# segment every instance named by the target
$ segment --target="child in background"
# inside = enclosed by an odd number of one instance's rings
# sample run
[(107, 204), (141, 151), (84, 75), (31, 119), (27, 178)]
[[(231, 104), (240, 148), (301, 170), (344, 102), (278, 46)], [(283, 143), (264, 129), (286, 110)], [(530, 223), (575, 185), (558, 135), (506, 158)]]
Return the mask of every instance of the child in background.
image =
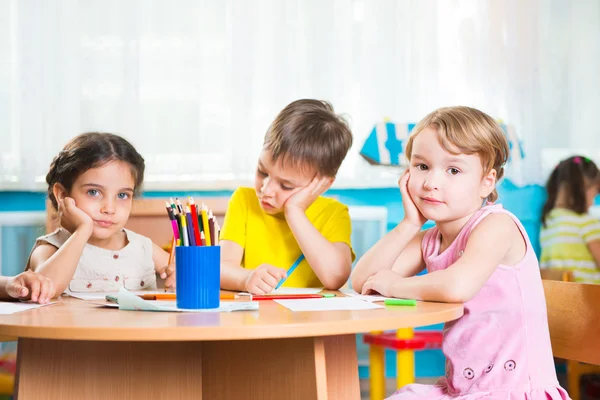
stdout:
[(54, 284), (51, 280), (39, 274), (32, 271), (26, 271), (14, 277), (0, 277), (0, 300), (19, 299), (29, 299), (40, 304), (46, 304), (55, 296), (56, 292)]
[[(527, 399), (532, 400), (567, 399), (568, 395), (558, 384), (552, 355), (544, 294), (537, 259), (524, 228), (515, 216), (493, 203), (497, 198), (496, 183), (502, 176), (509, 152), (509, 145), (502, 130), (490, 116), (476, 109), (465, 107), (440, 108), (426, 116), (415, 128), (406, 146), (409, 168), (399, 181), (405, 213), (403, 221), (382, 239), (360, 259), (352, 275), (353, 289), (364, 294), (378, 293), (384, 296), (432, 301), (464, 303), (464, 316), (445, 325), (442, 349), (446, 357), (446, 375), (434, 386), (414, 384), (402, 388), (389, 399), (459, 399), (463, 400), (488, 399)], [(427, 220), (433, 220), (437, 226), (425, 231), (419, 231)], [(414, 276), (426, 267), (428, 274)]]
[(52, 233), (38, 238), (30, 256), (27, 267), (53, 280), (58, 294), (67, 289), (73, 292), (89, 292), (118, 291), (121, 286), (131, 290), (156, 289), (156, 271), (166, 280), (165, 285), (173, 288), (175, 278), (173, 266), (167, 266), (169, 255), (149, 239), (124, 228), (130, 214), (134, 195), (138, 194), (142, 185), (145, 165), (142, 157), (129, 142), (117, 135), (106, 133), (85, 133), (72, 139), (54, 159), (46, 178), (48, 185), (48, 195), (54, 208), (58, 210), (61, 220), (61, 227)]
[(354, 255), (350, 243), (351, 223), (347, 207), (335, 200), (319, 196), (330, 187), (352, 143), (352, 134), (346, 122), (336, 114), (330, 104), (316, 100), (299, 100), (290, 104), (281, 111), (267, 131), (257, 167), (254, 188), (239, 188), (232, 194), (221, 235), (221, 285), (223, 289), (246, 291), (255, 294), (270, 293), (286, 275), (286, 270), (300, 258), (305, 257), (283, 285), (291, 287), (324, 287), (328, 289), (338, 289), (348, 280)]
[(588, 210), (593, 204), (600, 187), (600, 172), (594, 162), (583, 156), (574, 156), (560, 162), (551, 173), (546, 186), (548, 197), (542, 212), (542, 229), (540, 234), (541, 250), (541, 256), (540, 263), (542, 268), (554, 268), (572, 271), (575, 281), (582, 282), (600, 284), (600, 221), (588, 214)]

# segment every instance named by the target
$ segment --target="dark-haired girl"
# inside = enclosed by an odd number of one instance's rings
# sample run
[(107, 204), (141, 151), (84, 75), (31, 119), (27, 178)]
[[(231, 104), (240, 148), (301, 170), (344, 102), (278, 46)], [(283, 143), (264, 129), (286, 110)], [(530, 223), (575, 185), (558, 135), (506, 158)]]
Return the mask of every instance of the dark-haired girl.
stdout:
[(37, 272), (52, 280), (59, 294), (67, 289), (73, 292), (93, 292), (118, 291), (121, 286), (131, 290), (156, 289), (156, 272), (160, 273), (167, 287), (173, 287), (175, 282), (174, 266), (167, 266), (169, 255), (149, 239), (124, 228), (130, 215), (133, 197), (139, 193), (142, 185), (145, 165), (142, 157), (128, 141), (114, 134), (91, 132), (74, 137), (53, 160), (46, 178), (48, 185), (48, 196), (54, 208), (58, 210), (61, 223), (59, 229), (37, 239), (26, 268)]
[(542, 249), (540, 263), (540, 268), (556, 268), (572, 271), (575, 281), (591, 283), (600, 283), (600, 221), (588, 214), (588, 210), (594, 204), (594, 199), (599, 192), (600, 172), (594, 162), (586, 157), (578, 155), (562, 160), (555, 168), (549, 178), (546, 186), (548, 197), (542, 212), (542, 227), (540, 239)]

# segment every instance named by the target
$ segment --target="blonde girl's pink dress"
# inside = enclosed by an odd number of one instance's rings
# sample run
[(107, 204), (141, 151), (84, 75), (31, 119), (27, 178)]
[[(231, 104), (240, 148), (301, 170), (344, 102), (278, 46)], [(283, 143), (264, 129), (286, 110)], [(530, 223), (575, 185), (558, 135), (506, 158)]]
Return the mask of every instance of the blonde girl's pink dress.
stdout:
[(389, 398), (395, 400), (419, 399), (436, 400), (470, 400), (483, 399), (506, 400), (560, 400), (569, 399), (567, 392), (559, 386), (555, 370), (549, 334), (545, 299), (537, 259), (525, 230), (517, 218), (498, 204), (485, 206), (477, 212), (463, 228), (454, 242), (443, 253), (439, 254), (441, 239), (439, 230), (434, 227), (427, 232), (422, 243), (423, 256), (429, 273), (445, 269), (457, 261), (464, 251), (470, 234), (475, 226), (491, 213), (504, 213), (512, 218), (526, 241), (527, 249), (525, 257), (515, 266), (498, 265), (495, 271), (476, 296), (464, 304), (464, 316), (445, 325), (442, 349), (446, 357), (446, 374), (434, 385), (411, 384), (403, 387)]

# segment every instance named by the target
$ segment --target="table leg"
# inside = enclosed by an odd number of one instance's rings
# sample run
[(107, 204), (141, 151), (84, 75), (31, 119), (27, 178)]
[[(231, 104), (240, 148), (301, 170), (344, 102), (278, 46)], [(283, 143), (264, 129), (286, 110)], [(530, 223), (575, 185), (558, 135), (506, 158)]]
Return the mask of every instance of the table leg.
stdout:
[(137, 399), (170, 398), (179, 400), (184, 399), (202, 399), (202, 360), (201, 356), (202, 342), (103, 342), (26, 339), (19, 339), (17, 354), (17, 373), (14, 393), (18, 400), (89, 399)]
[[(346, 335), (317, 338), (304, 338), (219, 342), (214, 342), (203, 349), (204, 367), (203, 371), (204, 395), (208, 400), (228, 400), (239, 397), (250, 399), (323, 400), (351, 400), (360, 398), (356, 352), (355, 335)], [(219, 382), (213, 385), (208, 383)]]
[(260, 340), (198, 342), (115, 342), (20, 339), (18, 350), (18, 368), (15, 391), (18, 400), (41, 399), (140, 399), (156, 398), (230, 400), (237, 397), (246, 399), (351, 400), (360, 398), (355, 341), (355, 335), (325, 337)]

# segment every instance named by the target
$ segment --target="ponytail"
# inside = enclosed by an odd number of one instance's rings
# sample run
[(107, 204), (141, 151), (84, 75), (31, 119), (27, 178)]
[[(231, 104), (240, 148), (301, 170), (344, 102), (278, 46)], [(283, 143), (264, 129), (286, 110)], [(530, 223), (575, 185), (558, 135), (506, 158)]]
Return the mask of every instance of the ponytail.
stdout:
[(598, 169), (595, 163), (586, 157), (580, 156), (574, 156), (560, 162), (553, 170), (546, 184), (547, 198), (542, 210), (542, 223), (545, 228), (547, 217), (552, 209), (555, 208), (557, 199), (560, 191), (564, 190), (567, 195), (565, 200), (567, 208), (579, 214), (583, 214), (587, 212), (588, 207), (587, 200), (587, 189), (590, 182), (597, 184), (600, 171)]
[(542, 210), (542, 223), (545, 228), (546, 222), (547, 217), (550, 212), (555, 206), (557, 195), (558, 195), (559, 183), (558, 177), (559, 173), (559, 166), (557, 166), (552, 172), (546, 184), (547, 198)]

